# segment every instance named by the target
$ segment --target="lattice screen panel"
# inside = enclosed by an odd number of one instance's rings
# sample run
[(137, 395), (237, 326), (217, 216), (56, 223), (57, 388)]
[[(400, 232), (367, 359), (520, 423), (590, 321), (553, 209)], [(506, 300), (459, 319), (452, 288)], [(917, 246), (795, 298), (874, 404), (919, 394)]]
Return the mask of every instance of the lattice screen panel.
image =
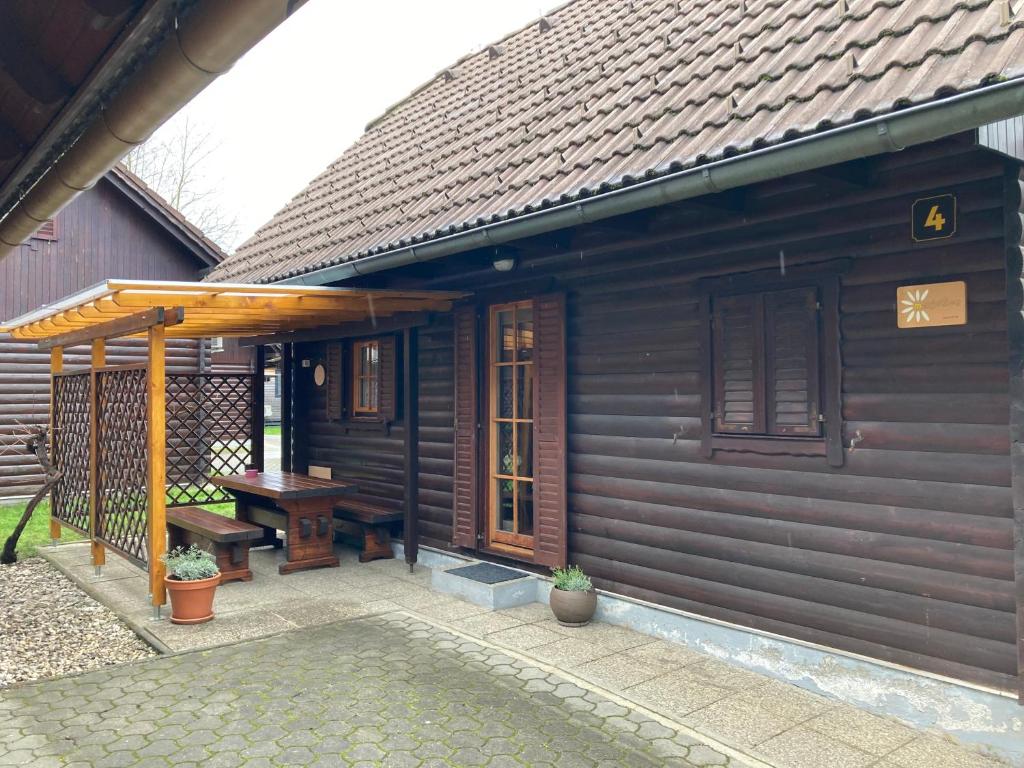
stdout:
[(66, 525), (88, 535), (89, 521), (89, 444), (91, 411), (90, 372), (60, 374), (53, 376), (53, 408), (52, 462), (64, 473), (52, 491), (51, 515)]
[(113, 549), (145, 568), (147, 558), (147, 369), (138, 365), (100, 370), (96, 374), (97, 433), (97, 475), (98, 495), (96, 536)]
[(233, 500), (230, 494), (209, 482), (211, 476), (242, 473), (252, 463), (252, 409), (254, 376), (246, 374), (178, 374), (168, 376), (166, 382), (167, 418), (167, 483), (168, 505), (175, 506), (213, 503)]

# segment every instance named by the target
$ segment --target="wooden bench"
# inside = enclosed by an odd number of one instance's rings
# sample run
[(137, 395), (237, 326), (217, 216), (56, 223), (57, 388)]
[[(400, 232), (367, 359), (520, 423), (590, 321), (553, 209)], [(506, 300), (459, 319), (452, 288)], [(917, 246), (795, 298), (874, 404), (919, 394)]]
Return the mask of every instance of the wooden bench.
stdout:
[(252, 543), (263, 538), (264, 534), (262, 527), (219, 515), (197, 507), (181, 507), (167, 510), (166, 517), (170, 547), (196, 545), (213, 551), (221, 574), (221, 583), (234, 580), (249, 581), (253, 578), (249, 566), (249, 548)]
[(334, 518), (357, 524), (361, 529), (363, 540), (363, 549), (359, 557), (360, 562), (367, 562), (378, 559), (394, 558), (390, 543), (390, 525), (403, 520), (403, 513), (390, 510), (370, 502), (354, 499), (346, 499), (334, 505)]

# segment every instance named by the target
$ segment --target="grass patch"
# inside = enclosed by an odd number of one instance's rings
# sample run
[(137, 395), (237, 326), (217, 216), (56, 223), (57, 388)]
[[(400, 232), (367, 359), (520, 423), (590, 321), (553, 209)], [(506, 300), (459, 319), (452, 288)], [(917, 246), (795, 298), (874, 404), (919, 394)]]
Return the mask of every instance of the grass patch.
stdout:
[[(19, 558), (27, 557), (35, 554), (38, 548), (50, 543), (49, 527), (50, 511), (49, 499), (44, 499), (37, 507), (25, 528), (19, 540), (17, 551)], [(0, 546), (4, 543), (18, 522), (25, 508), (27, 501), (0, 505)], [(76, 533), (64, 527), (60, 539), (67, 541), (78, 540), (83, 538)]]
[(265, 426), (264, 431), (265, 436), (281, 436), (281, 425), (275, 425), (273, 426)]
[[(37, 507), (21, 535), (16, 552), (19, 559), (35, 555), (38, 548), (50, 544), (49, 524), (50, 516), (50, 499), (45, 499)], [(0, 546), (4, 543), (18, 522), (28, 501), (0, 504)], [(235, 512), (234, 501), (214, 504), (202, 505), (205, 509), (225, 517), (234, 518)], [(62, 528), (61, 541), (77, 541), (85, 538), (67, 528)]]

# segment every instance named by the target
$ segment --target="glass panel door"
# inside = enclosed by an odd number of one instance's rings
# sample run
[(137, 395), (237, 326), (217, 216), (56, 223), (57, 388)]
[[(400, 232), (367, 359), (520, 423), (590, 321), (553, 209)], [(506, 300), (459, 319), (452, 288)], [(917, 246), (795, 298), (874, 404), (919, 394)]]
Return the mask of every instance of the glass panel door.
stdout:
[(533, 306), (531, 301), (491, 306), (489, 316), (488, 349), (489, 428), (487, 546), (515, 554), (531, 554), (533, 547), (533, 407), (534, 393)]

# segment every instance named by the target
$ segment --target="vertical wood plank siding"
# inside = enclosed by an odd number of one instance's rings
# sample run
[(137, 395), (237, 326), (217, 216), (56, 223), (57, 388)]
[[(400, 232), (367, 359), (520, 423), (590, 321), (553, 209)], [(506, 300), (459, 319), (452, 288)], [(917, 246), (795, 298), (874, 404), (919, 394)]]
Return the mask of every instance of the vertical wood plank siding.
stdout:
[[(134, 279), (195, 280), (201, 266), (194, 257), (104, 179), (93, 188), (78, 197), (57, 216), (57, 240), (49, 241), (31, 240), (0, 262), (0, 319), (6, 320), (111, 277)], [(49, 396), (49, 353), (37, 351), (34, 343), (18, 342), (0, 333), (0, 498), (32, 494), (43, 480), (33, 456), (25, 453), (23, 437), (33, 427), (48, 422)], [(199, 342), (172, 340), (167, 343), (167, 372), (198, 371)], [(145, 356), (145, 340), (116, 340), (107, 344), (107, 360), (110, 365), (141, 362)], [(65, 369), (90, 364), (89, 346), (65, 350)]]
[[(601, 231), (570, 249), (532, 248), (512, 274), (455, 263), (429, 286), (510, 295), (521, 283), (567, 291), (569, 560), (584, 567), (602, 588), (703, 615), (1010, 691), (1017, 688), (1016, 609), (1008, 425), (1008, 371), (1002, 160), (955, 142), (915, 148), (873, 162), (874, 182), (864, 190), (825, 192), (808, 179), (786, 179), (748, 191), (748, 212), (692, 215), (668, 208), (656, 214), (645, 233)], [(825, 457), (716, 452), (708, 459), (701, 447), (701, 418), (709, 408), (700, 375), (701, 296), (698, 278), (777, 267), (783, 251), (787, 265), (851, 258), (840, 288), (844, 453), (843, 466), (833, 467)], [(421, 350), (421, 512), (423, 544), (451, 545), (452, 326), (440, 324), (423, 332)], [(969, 298), (969, 325), (905, 331), (896, 329), (895, 296), (899, 285), (965, 279)], [(308, 427), (315, 452), (339, 463), (375, 462), (386, 495), (400, 484), (400, 442), (346, 437), (315, 421)], [(914, 245), (909, 234), (913, 200), (940, 191), (958, 195), (958, 233), (954, 239)]]

